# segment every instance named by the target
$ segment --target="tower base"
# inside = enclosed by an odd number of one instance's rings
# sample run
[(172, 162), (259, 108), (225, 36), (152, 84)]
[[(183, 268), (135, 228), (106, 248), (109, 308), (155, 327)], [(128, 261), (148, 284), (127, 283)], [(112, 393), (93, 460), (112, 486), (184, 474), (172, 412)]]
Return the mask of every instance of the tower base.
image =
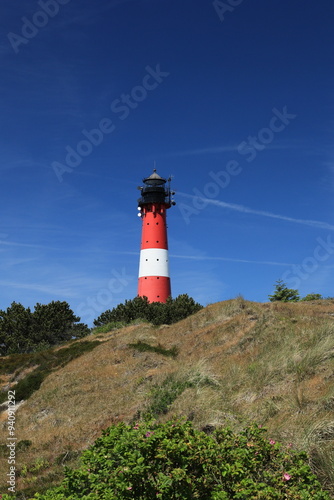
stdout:
[(167, 299), (171, 294), (171, 286), (169, 277), (155, 276), (149, 276), (147, 277), (140, 277), (138, 280), (138, 296), (146, 296), (149, 302), (160, 302), (165, 303)]

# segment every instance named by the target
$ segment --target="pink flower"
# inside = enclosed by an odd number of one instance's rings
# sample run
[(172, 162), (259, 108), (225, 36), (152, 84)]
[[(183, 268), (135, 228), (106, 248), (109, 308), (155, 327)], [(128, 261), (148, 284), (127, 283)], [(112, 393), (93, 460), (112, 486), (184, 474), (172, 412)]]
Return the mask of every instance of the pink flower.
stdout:
[(149, 437), (151, 435), (155, 433), (152, 432), (147, 432), (145, 435), (145, 437)]
[(126, 490), (132, 490), (132, 487), (130, 486), (126, 488), (128, 489)]
[(283, 481), (289, 481), (291, 479), (291, 475), (287, 474), (289, 473), (284, 473), (283, 477)]
[(276, 441), (272, 439), (268, 442), (272, 445), (275, 445)]

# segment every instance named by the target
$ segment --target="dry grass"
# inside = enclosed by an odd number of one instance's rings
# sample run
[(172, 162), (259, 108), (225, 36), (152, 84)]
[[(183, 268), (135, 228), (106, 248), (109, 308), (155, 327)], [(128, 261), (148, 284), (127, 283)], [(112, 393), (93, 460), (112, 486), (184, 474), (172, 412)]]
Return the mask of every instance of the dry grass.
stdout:
[[(32, 445), (18, 454), (17, 467), (22, 470), (27, 465), (43, 459), (53, 465), (19, 478), (18, 488), (42, 488), (44, 478), (45, 484), (59, 481), (63, 463), (75, 464), (77, 457), (75, 452), (85, 449), (101, 434), (102, 429), (121, 420), (128, 422), (140, 417), (150, 405), (157, 390), (167, 391), (165, 380), (170, 377), (182, 386), (165, 413), (157, 417), (163, 421), (174, 415), (185, 415), (199, 428), (208, 425), (227, 425), (239, 430), (246, 422), (255, 421), (266, 426), (271, 437), (309, 451), (314, 469), (327, 487), (333, 489), (334, 387), (334, 301), (288, 304), (265, 304), (251, 303), (240, 298), (211, 305), (192, 316), (172, 326), (153, 327), (147, 324), (134, 325), (107, 333), (97, 334), (101, 344), (49, 375), (38, 390), (17, 411), (17, 440), (32, 440)], [(178, 348), (177, 358), (166, 357), (155, 352), (140, 352), (128, 346), (137, 342), (161, 346), (167, 350)], [(6, 470), (6, 456), (0, 459), (0, 470)], [(3, 429), (6, 435), (5, 422), (1, 422)], [(3, 488), (5, 475), (0, 478)], [(93, 336), (84, 340), (95, 340)]]

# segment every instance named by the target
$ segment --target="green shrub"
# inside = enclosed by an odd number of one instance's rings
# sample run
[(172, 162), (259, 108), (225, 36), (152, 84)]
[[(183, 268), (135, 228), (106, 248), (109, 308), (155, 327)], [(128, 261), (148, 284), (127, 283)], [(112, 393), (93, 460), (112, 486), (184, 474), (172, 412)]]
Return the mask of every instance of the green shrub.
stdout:
[(203, 500), (329, 500), (329, 495), (322, 490), (318, 481), (311, 471), (307, 463), (307, 456), (303, 453), (281, 448), (279, 444), (265, 437), (264, 430), (254, 425), (237, 434), (228, 429), (220, 429), (209, 435), (194, 429), (190, 422), (174, 420), (164, 424), (144, 423), (131, 426), (121, 423), (106, 430), (90, 449), (84, 452), (81, 458), (81, 466), (78, 470), (65, 469), (65, 478), (61, 486), (42, 494), (36, 494), (34, 498), (41, 500), (101, 500), (121, 500), (125, 499), (148, 500), (198, 499)]
[(42, 372), (37, 369), (18, 382), (18, 383), (15, 387), (15, 397), (17, 401), (24, 400), (28, 399), (32, 393), (38, 390), (44, 379), (46, 374)]
[(282, 280), (278, 280), (275, 286), (275, 290), (273, 294), (268, 296), (270, 301), (273, 302), (277, 301), (286, 302), (297, 302), (301, 299), (300, 298), (298, 290), (292, 289), (288, 289), (286, 285)]
[(114, 321), (110, 322), (94, 328), (92, 331), (93, 334), (107, 333), (114, 329), (118, 329), (123, 328), (126, 324), (126, 323), (119, 321)]
[(31, 361), (33, 358), (34, 354), (12, 354), (5, 357), (6, 358), (1, 358), (0, 371), (1, 374), (7, 374), (14, 373), (18, 369), (29, 366), (35, 364)]
[(169, 374), (166, 378), (161, 385), (156, 385), (153, 389), (151, 395), (151, 401), (145, 413), (148, 418), (152, 417), (156, 417), (160, 415), (165, 414), (168, 412), (170, 406), (177, 398), (187, 387), (191, 387), (193, 385), (187, 380), (180, 380), (175, 377), (174, 374)]
[(21, 440), (17, 443), (16, 447), (16, 451), (19, 452), (25, 451), (32, 445), (32, 441), (30, 440)]
[(176, 346), (175, 346), (170, 349), (167, 349), (163, 348), (159, 343), (157, 346), (153, 346), (144, 342), (140, 341), (138, 341), (138, 342), (130, 344), (128, 344), (128, 347), (132, 348), (139, 351), (140, 352), (154, 352), (161, 355), (174, 358), (178, 355), (178, 350)]
[[(45, 351), (30, 354), (12, 355), (5, 360), (9, 373), (18, 368), (16, 357), (22, 363), (19, 370), (16, 375), (26, 367), (38, 365), (36, 369), (18, 382), (13, 388), (15, 395), (17, 401), (28, 399), (34, 391), (38, 390), (43, 381), (51, 371), (64, 366), (72, 360), (93, 349), (102, 343), (97, 341), (87, 341), (75, 342), (68, 346), (57, 350), (49, 349)], [(0, 392), (0, 404), (7, 401), (7, 392)]]
[(302, 298), (301, 301), (307, 301), (322, 300), (323, 298), (321, 294), (315, 293), (311, 293)]
[(170, 407), (175, 400), (188, 388), (208, 386), (217, 386), (216, 381), (204, 374), (204, 375), (194, 370), (194, 372), (183, 376), (183, 377), (176, 376), (175, 373), (171, 373), (165, 378), (161, 384), (155, 384), (152, 389), (150, 396), (150, 402), (146, 410), (143, 415), (145, 419), (154, 418), (167, 413)]
[[(112, 323), (119, 322), (123, 324), (130, 324), (135, 320), (139, 319), (148, 321), (154, 325), (171, 324), (181, 320), (200, 310), (203, 306), (196, 302), (186, 294), (181, 294), (173, 300), (170, 296), (165, 303), (157, 302), (149, 303), (147, 297), (136, 297), (131, 300), (126, 300), (124, 304), (122, 303), (111, 310), (108, 310), (103, 313), (94, 321), (94, 325), (98, 327)], [(100, 329), (97, 333), (101, 333)]]
[[(19, 368), (25, 368), (29, 366), (39, 365), (40, 370), (49, 370), (64, 366), (71, 361), (85, 353), (89, 352), (99, 345), (101, 345), (101, 342), (97, 340), (91, 341), (85, 341), (74, 342), (56, 350), (52, 348), (44, 351), (25, 355), (26, 362)], [(13, 355), (14, 359), (17, 355)]]
[(48, 353), (49, 354), (45, 359), (45, 364), (48, 369), (55, 368), (64, 366), (71, 361), (76, 358), (87, 352), (89, 352), (102, 343), (96, 340), (94, 341), (85, 341), (75, 342), (68, 346), (57, 350), (57, 351), (50, 350)]

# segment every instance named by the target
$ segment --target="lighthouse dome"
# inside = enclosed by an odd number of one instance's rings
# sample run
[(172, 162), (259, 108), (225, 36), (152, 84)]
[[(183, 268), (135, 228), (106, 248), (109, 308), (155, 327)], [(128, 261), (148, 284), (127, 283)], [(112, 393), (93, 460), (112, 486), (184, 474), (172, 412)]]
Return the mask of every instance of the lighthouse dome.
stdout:
[(156, 169), (154, 169), (152, 174), (148, 177), (144, 179), (143, 180), (144, 183), (150, 186), (158, 186), (166, 183), (166, 179), (162, 178), (158, 173), (157, 175)]
[(152, 174), (143, 180), (145, 186), (140, 188), (141, 192), (141, 197), (138, 201), (138, 206), (141, 207), (144, 205), (159, 204), (164, 204), (168, 209), (171, 205), (170, 195), (170, 191), (169, 186), (167, 188), (165, 185), (167, 180), (161, 177), (156, 171), (156, 169), (154, 169)]

